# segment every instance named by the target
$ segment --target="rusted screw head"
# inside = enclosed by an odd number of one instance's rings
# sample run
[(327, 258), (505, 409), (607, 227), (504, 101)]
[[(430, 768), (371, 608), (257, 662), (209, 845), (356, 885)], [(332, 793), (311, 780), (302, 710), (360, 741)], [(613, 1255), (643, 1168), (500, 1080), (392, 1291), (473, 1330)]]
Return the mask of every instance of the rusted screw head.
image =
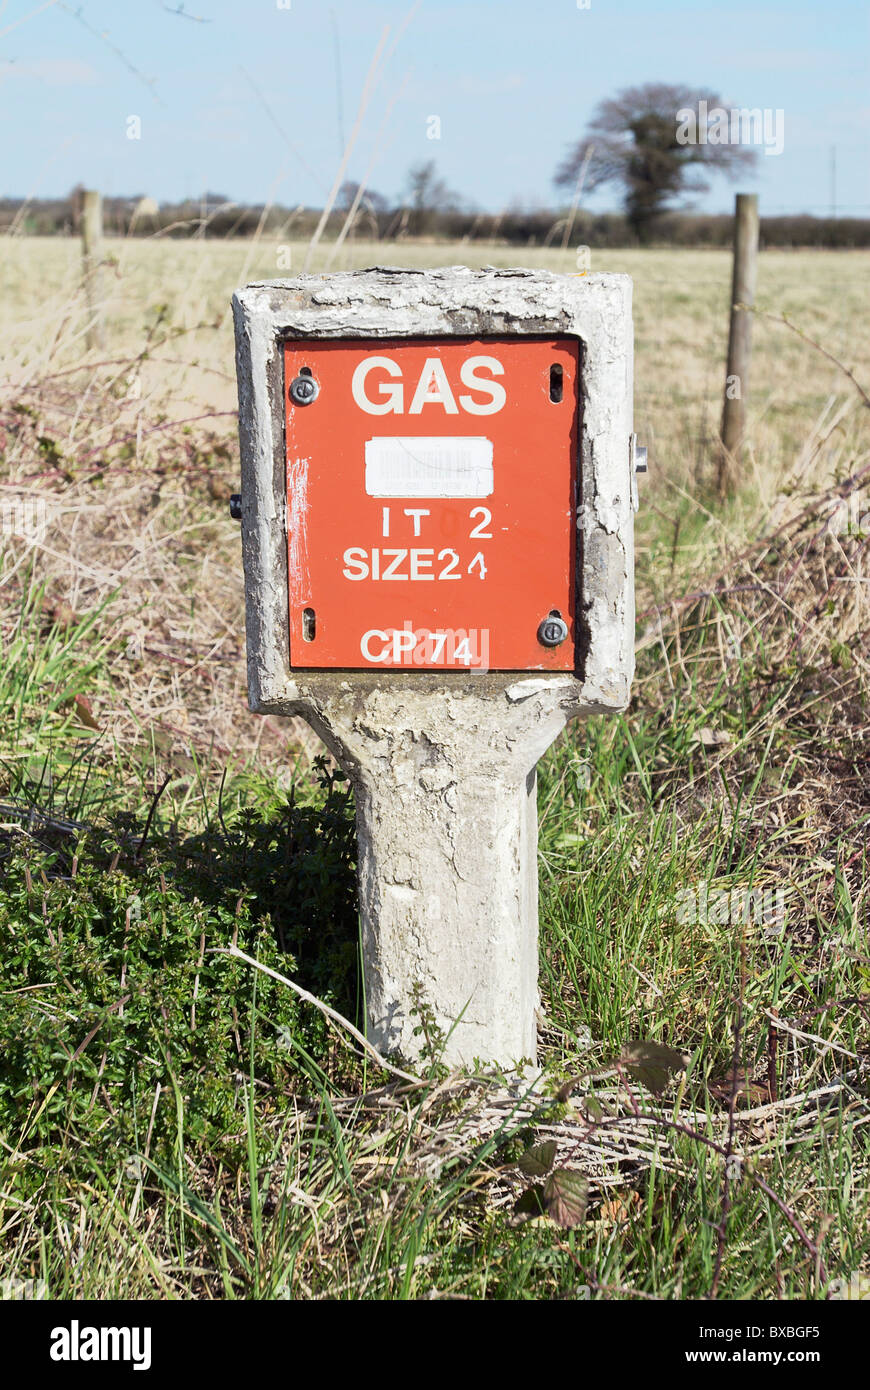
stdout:
[(298, 375), (291, 383), (289, 389), (289, 395), (294, 404), (301, 406), (309, 405), (318, 397), (320, 387), (311, 375)]
[(567, 623), (557, 614), (551, 613), (540, 623), (537, 634), (539, 642), (546, 647), (556, 647), (566, 640), (568, 633)]

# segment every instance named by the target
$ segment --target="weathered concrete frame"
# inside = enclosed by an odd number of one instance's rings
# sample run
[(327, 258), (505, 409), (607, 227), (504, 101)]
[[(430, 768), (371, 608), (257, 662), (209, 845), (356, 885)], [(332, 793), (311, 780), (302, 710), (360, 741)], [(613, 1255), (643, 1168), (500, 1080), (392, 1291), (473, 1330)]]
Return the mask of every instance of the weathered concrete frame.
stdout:
[[(570, 717), (620, 711), (630, 699), (634, 637), (633, 538), (631, 280), (621, 275), (568, 276), (522, 270), (400, 270), (385, 267), (368, 270), (250, 284), (234, 296), (242, 469), (242, 540), (245, 572), (249, 702), (253, 711), (305, 717), (351, 777), (356, 789), (361, 911), (369, 1034), (377, 1046), (412, 1057), (421, 1050), (409, 1008), (412, 992), (428, 1003), (449, 1039), (450, 1061), (490, 1060), (506, 1066), (534, 1056), (537, 961), (536, 763)], [(289, 654), (282, 342), (289, 339), (551, 336), (576, 336), (581, 342), (581, 503), (578, 514), (577, 662), (575, 673), (291, 670)]]
[[(472, 271), (458, 267), (423, 272), (381, 270), (306, 276), (253, 284), (235, 294), (243, 501), (242, 532), (246, 582), (249, 696), (252, 710), (285, 714), (298, 701), (300, 676), (307, 684), (314, 677), (289, 669), (283, 379), (280, 343), (288, 339), (563, 335), (576, 336), (582, 344), (581, 487), (579, 578), (585, 640), (575, 693), (576, 713), (592, 714), (625, 708), (633, 670), (633, 543), (629, 441), (632, 429), (632, 361), (631, 282), (628, 276), (609, 274), (574, 276), (525, 271)], [(432, 684), (432, 673), (393, 673), (391, 678)]]

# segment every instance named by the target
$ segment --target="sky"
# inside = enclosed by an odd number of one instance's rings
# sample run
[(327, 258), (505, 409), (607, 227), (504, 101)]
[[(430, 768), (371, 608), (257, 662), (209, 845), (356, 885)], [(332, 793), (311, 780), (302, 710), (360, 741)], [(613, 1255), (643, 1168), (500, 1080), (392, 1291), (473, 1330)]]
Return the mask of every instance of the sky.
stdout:
[[(629, 86), (665, 81), (713, 90), (726, 108), (747, 107), (782, 113), (782, 151), (759, 155), (754, 172), (740, 174), (739, 191), (758, 191), (762, 215), (815, 212), (870, 217), (870, 4), (865, 0), (720, 0), (467, 0), (463, 2), (332, 0), (0, 0), (0, 196), (58, 197), (79, 182), (109, 195), (146, 194), (162, 202), (200, 196), (206, 188), (240, 202), (323, 205), (355, 127), (370, 67), (386, 27), (380, 62), (345, 173), (394, 199), (404, 193), (410, 166), (433, 158), (446, 184), (480, 211), (555, 205), (554, 171), (568, 149), (580, 139), (596, 104)], [(690, 207), (707, 213), (731, 210), (735, 186), (719, 175)], [(592, 211), (618, 207), (619, 191), (605, 188), (581, 200)]]

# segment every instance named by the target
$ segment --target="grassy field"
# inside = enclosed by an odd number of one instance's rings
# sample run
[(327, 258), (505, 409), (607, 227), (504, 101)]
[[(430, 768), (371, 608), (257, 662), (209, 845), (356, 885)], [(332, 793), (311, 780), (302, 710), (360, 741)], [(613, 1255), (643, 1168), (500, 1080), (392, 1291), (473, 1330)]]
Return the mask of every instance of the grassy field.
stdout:
[[(111, 354), (139, 355), (149, 334), (162, 345), (148, 354), (142, 384), (145, 400), (151, 392), (162, 409), (234, 408), (230, 298), (233, 288), (248, 281), (301, 272), (307, 248), (291, 243), (198, 240), (108, 241), (101, 290)], [(717, 250), (592, 252), (591, 270), (624, 272), (634, 277), (638, 424), (670, 466), (695, 465), (721, 411), (722, 367), (727, 337), (731, 255)], [(0, 356), (5, 376), (41, 370), (49, 359), (60, 367), (79, 363), (85, 323), (79, 244), (75, 239), (24, 238), (7, 241), (0, 271), (0, 325), (5, 331)], [(834, 356), (855, 362), (868, 360), (870, 333), (864, 311), (870, 252), (769, 251), (759, 258), (758, 311), (787, 316), (816, 336)], [(760, 319), (755, 330), (754, 441), (757, 452), (788, 464), (831, 395), (843, 391), (835, 368), (782, 327)], [(353, 269), (382, 263), (408, 265), (522, 265), (570, 273), (577, 269), (574, 251), (485, 245), (346, 242), (331, 269)], [(328, 269), (332, 250), (322, 245), (315, 253), (311, 269)]]
[[(868, 924), (868, 530), (870, 329), (862, 309), (870, 257), (863, 253), (764, 252), (760, 261), (748, 467), (740, 496), (720, 507), (711, 484), (727, 328), (729, 257), (716, 252), (592, 252), (592, 270), (626, 270), (635, 280), (637, 430), (652, 454), (638, 521), (638, 684), (625, 717), (573, 726), (543, 762), (539, 789), (542, 977), (541, 1079), (446, 1074), (423, 1002), (430, 1056), (415, 1081), (381, 1068), (317, 1006), (238, 956), (239, 950), (355, 1022), (360, 1021), (351, 791), (302, 725), (246, 712), (239, 535), (225, 504), (238, 479), (229, 294), (242, 281), (286, 272), (287, 249), (264, 243), (106, 242), (104, 344), (89, 351), (75, 242), (9, 240), (0, 267), (0, 504), (25, 495), (46, 507), (40, 536), (0, 535), (0, 942), (4, 963), (0, 1020), (0, 1279), (45, 1281), (50, 1296), (205, 1298), (856, 1298), (870, 1291), (867, 1172)], [(349, 245), (340, 264), (522, 264), (573, 271), (574, 254), (490, 245)], [(555, 1166), (544, 1215), (533, 1192)]]

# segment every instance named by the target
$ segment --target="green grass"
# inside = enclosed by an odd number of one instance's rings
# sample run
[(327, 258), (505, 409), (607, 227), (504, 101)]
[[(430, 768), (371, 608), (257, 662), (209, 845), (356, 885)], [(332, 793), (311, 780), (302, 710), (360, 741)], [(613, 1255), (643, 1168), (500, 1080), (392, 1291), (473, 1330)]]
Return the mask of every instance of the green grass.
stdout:
[[(482, 1126), (479, 1086), (445, 1078), (436, 1054), (418, 1089), (393, 1082), (353, 1053), (317, 1012), (275, 981), (214, 950), (236, 944), (359, 1021), (351, 807), (346, 786), (323, 766), (319, 788), (303, 777), (289, 796), (253, 780), (218, 801), (204, 788), (205, 829), (166, 825), (157, 810), (145, 849), (134, 816), (76, 832), (50, 825), (5, 833), (0, 930), (4, 966), (0, 1087), (0, 1218), (4, 1231), (4, 1277), (43, 1279), (52, 1297), (415, 1298), (699, 1297), (713, 1282), (722, 1186), (722, 1159), (701, 1141), (721, 1128), (738, 997), (742, 999), (742, 1066), (753, 1079), (766, 1074), (770, 1011), (792, 1019), (823, 1002), (808, 1030), (841, 1051), (800, 1043), (778, 1056), (781, 1097), (852, 1079), (814, 1107), (799, 1103), (741, 1138), (753, 1167), (823, 1249), (827, 1280), (848, 1279), (868, 1262), (863, 1085), (843, 1052), (867, 1050), (862, 1011), (847, 1004), (868, 991), (862, 934), (844, 877), (833, 897), (836, 917), (815, 925), (847, 948), (827, 957), (823, 988), (818, 945), (760, 929), (680, 923), (674, 903), (687, 882), (751, 886), (766, 870), (766, 850), (745, 833), (763, 777), (762, 758), (738, 805), (713, 801), (687, 824), (676, 790), (699, 771), (694, 729), (717, 718), (717, 708), (688, 689), (672, 721), (640, 709), (630, 717), (575, 726), (540, 769), (544, 1081), (531, 1101), (521, 1092)], [(688, 1116), (700, 1138), (669, 1134), (666, 1166), (626, 1164), (624, 1180), (593, 1192), (584, 1224), (566, 1231), (545, 1219), (515, 1226), (510, 1211), (525, 1185), (515, 1161), (525, 1145), (566, 1121), (553, 1089), (568, 1076), (599, 1074), (579, 1090), (611, 1108), (607, 1069), (632, 1037), (669, 1044), (690, 1056), (688, 1071), (663, 1104), (648, 1096), (643, 1111), (663, 1119)], [(825, 1285), (787, 1216), (746, 1177), (734, 1185), (719, 1296), (735, 1298), (824, 1297)], [(739, 733), (752, 686), (747, 662), (726, 706)], [(107, 768), (70, 756), (67, 788), (108, 778)], [(41, 670), (63, 661), (53, 629), (45, 636)]]

